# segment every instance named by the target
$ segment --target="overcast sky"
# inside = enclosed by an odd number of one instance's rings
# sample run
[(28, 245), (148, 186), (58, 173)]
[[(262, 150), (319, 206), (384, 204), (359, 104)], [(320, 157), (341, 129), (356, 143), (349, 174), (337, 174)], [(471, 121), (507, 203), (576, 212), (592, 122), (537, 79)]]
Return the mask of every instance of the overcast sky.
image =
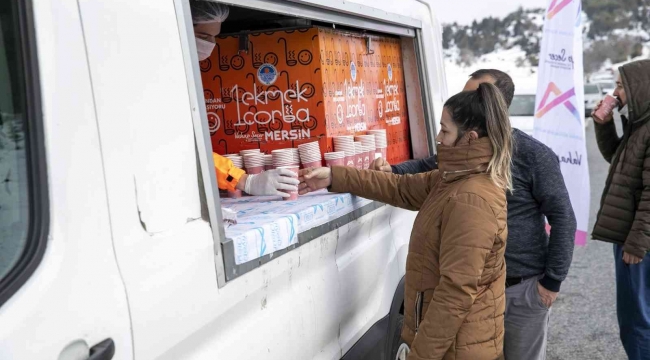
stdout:
[(440, 22), (444, 24), (456, 22), (460, 24), (470, 24), (474, 20), (480, 20), (489, 16), (498, 17), (503, 17), (521, 6), (525, 8), (545, 8), (547, 5), (547, 0), (474, 0), (434, 0), (435, 5), (434, 9), (437, 10), (437, 16)]

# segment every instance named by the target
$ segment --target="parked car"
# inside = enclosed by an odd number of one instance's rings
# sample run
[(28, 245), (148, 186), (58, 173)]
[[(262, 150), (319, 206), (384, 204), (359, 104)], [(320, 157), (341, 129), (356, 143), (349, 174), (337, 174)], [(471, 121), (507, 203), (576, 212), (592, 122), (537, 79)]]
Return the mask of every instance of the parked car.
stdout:
[(535, 100), (536, 96), (535, 91), (531, 89), (527, 90), (517, 91), (514, 96), (509, 110), (511, 126), (520, 130), (532, 136), (534, 127)]
[(585, 113), (585, 117), (590, 117), (593, 110), (597, 104), (603, 97), (603, 91), (601, 85), (597, 83), (592, 83), (588, 84), (585, 84), (584, 89)]
[(600, 81), (593, 83), (599, 85), (601, 90), (602, 95), (608, 94), (612, 94), (616, 87), (616, 83), (613, 81), (605, 80), (607, 81)]

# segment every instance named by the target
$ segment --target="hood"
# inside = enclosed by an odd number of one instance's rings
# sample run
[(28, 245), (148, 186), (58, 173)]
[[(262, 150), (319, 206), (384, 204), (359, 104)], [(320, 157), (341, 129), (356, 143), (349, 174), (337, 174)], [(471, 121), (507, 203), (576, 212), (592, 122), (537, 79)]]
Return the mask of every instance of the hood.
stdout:
[(639, 60), (627, 64), (619, 68), (620, 75), (622, 80), (625, 92), (627, 96), (629, 111), (629, 121), (635, 125), (644, 123), (650, 119), (650, 60)]
[(486, 135), (485, 137), (452, 147), (438, 146), (438, 160), (439, 168), (445, 180), (452, 180), (460, 176), (486, 171), (493, 154), (492, 144)]

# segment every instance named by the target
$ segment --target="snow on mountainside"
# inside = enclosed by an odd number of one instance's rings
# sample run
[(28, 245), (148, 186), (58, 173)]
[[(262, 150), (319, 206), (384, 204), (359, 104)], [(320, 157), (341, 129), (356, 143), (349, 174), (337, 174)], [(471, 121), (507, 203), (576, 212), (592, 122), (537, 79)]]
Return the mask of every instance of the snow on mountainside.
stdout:
[[(507, 72), (525, 87), (534, 87), (537, 75), (537, 66), (545, 13), (544, 9), (520, 9), (501, 19), (490, 17), (474, 22), (470, 25), (448, 24), (443, 25), (443, 43), (449, 92), (453, 94), (461, 89), (469, 74), (480, 68), (496, 68)], [(650, 5), (637, 7), (627, 0), (621, 0), (614, 5), (604, 0), (583, 0), (583, 36), (585, 76), (587, 80), (592, 77), (612, 77), (615, 69), (622, 64), (636, 59), (650, 58)]]

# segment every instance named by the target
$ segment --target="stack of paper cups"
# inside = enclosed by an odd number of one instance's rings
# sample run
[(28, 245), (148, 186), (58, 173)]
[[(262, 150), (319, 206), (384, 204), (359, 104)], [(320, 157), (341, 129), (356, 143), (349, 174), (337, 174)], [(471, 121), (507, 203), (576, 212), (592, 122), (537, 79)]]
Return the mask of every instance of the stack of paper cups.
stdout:
[(263, 156), (264, 158), (265, 170), (270, 170), (275, 169), (274, 165), (273, 164), (273, 156), (269, 154), (264, 154)]
[(370, 163), (374, 161), (375, 157), (376, 150), (375, 141), (375, 135), (359, 135), (355, 136), (355, 140), (360, 141), (366, 149), (367, 160), (364, 155), (364, 169), (370, 169)]
[(224, 155), (224, 156), (232, 161), (235, 167), (243, 169), (244, 167), (243, 159), (242, 156), (235, 154), (226, 154), (228, 155)]
[(240, 151), (240, 155), (243, 157), (245, 157), (245, 155), (252, 154), (261, 154), (260, 149), (245, 149)]
[(360, 142), (366, 147), (373, 151), (377, 148), (376, 147), (375, 135), (359, 135), (355, 136), (355, 141), (359, 141)]
[(247, 153), (244, 157), (244, 163), (248, 174), (258, 174), (264, 171), (265, 164), (264, 155), (260, 153)]
[(345, 166), (345, 152), (330, 152), (324, 154), (325, 162), (326, 162), (326, 166), (330, 168), (333, 166)]
[(294, 160), (296, 164), (300, 164), (300, 157), (299, 150), (296, 148), (288, 148), (291, 152), (293, 154)]
[(295, 159), (293, 149), (278, 149), (272, 151), (272, 156), (273, 166), (276, 168), (286, 166), (298, 166), (299, 164)]
[(387, 157), (387, 145), (388, 147), (386, 131), (385, 129), (380, 129), (378, 130), (371, 130), (367, 131), (367, 134), (376, 136), (375, 137), (376, 157), (382, 156), (385, 160)]
[(356, 151), (354, 143), (354, 136), (334, 136), (333, 139), (334, 147), (336, 152), (345, 152), (345, 166), (356, 167)]
[(303, 168), (318, 167), (322, 166), (321, 154), (319, 144), (316, 140), (315, 142), (312, 142), (298, 145), (299, 154), (300, 158)]
[(361, 142), (354, 142), (355, 148), (355, 152), (356, 156), (355, 161), (355, 167), (360, 170), (363, 169), (364, 161), (364, 156), (366, 151), (365, 148)]

